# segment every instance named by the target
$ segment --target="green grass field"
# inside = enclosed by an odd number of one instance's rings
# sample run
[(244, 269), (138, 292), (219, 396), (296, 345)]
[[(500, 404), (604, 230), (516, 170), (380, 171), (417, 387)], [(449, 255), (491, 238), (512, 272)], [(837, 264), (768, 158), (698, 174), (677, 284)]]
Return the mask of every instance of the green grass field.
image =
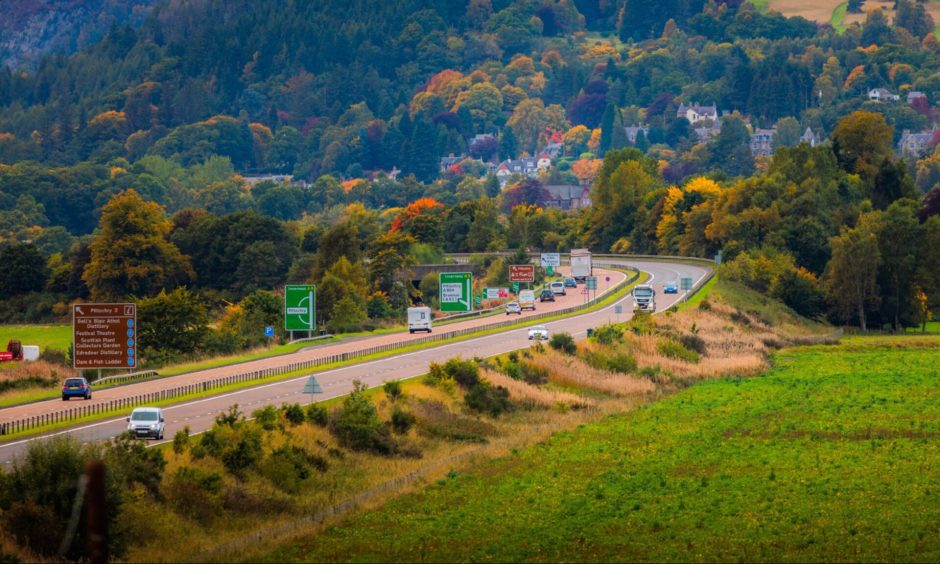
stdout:
[(0, 325), (0, 348), (5, 350), (7, 342), (11, 339), (18, 339), (25, 345), (39, 345), (41, 351), (49, 348), (67, 351), (72, 339), (72, 325)]
[(940, 366), (940, 337), (858, 337), (837, 346), (794, 349), (776, 354), (774, 368), (762, 377), (704, 382), (655, 404), (553, 437), (546, 443), (451, 478), (266, 555), (267, 561), (493, 561), (937, 561), (940, 557)]

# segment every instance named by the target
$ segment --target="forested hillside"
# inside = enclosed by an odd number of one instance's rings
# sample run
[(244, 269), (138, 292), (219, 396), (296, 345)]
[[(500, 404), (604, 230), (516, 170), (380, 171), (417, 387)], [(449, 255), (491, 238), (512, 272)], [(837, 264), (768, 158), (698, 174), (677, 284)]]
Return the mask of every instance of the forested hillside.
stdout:
[[(165, 0), (138, 26), (116, 26), (99, 42), (71, 56), (50, 55), (34, 71), (0, 70), (0, 253), (8, 268), (0, 274), (0, 314), (11, 320), (53, 319), (74, 299), (169, 299), (200, 305), (235, 328), (246, 310), (225, 308), (244, 299), (259, 312), (277, 302), (269, 292), (288, 282), (313, 281), (321, 287), (321, 321), (343, 329), (372, 326), (418, 299), (434, 301), (434, 284), (404, 285), (399, 273), (414, 263), (439, 261), (443, 252), (511, 249), (558, 250), (579, 246), (605, 251), (713, 256), (722, 250), (727, 275), (778, 297), (802, 314), (867, 326), (902, 328), (924, 322), (940, 309), (940, 156), (935, 155), (940, 94), (940, 50), (931, 17), (915, 3), (900, 0), (894, 25), (878, 10), (843, 32), (735, 2), (554, 0), (357, 2)], [(188, 348), (220, 346), (198, 340)]]

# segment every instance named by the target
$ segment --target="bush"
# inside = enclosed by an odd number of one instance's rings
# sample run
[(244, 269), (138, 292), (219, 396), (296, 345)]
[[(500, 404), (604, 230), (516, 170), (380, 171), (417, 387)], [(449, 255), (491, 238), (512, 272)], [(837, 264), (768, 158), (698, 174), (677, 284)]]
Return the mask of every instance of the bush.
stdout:
[(701, 355), (706, 355), (707, 347), (704, 339), (695, 334), (684, 334), (678, 337), (679, 343), (688, 350), (693, 351)]
[(637, 335), (649, 335), (655, 333), (655, 322), (651, 312), (639, 310), (634, 312), (634, 315), (628, 324), (628, 326), (631, 332)]
[(396, 433), (403, 434), (407, 433), (415, 423), (416, 419), (414, 415), (396, 405), (393, 409), (391, 419), (392, 428)]
[(173, 441), (173, 450), (175, 454), (180, 455), (184, 453), (189, 446), (190, 438), (190, 428), (187, 426), (175, 433)]
[(218, 414), (215, 419), (215, 424), (221, 426), (226, 425), (233, 428), (241, 421), (243, 420), (243, 416), (238, 408), (238, 404), (234, 404), (229, 408), (228, 412), (223, 412)]
[(403, 393), (400, 381), (395, 380), (384, 382), (383, 389), (387, 396), (393, 401), (395, 401), (402, 397)]
[(569, 355), (574, 355), (577, 351), (577, 347), (573, 338), (569, 333), (554, 333), (549, 341), (549, 345), (552, 349), (557, 350)]
[(66, 352), (58, 349), (53, 349), (47, 348), (42, 350), (39, 359), (50, 363), (62, 365), (67, 365), (69, 364), (66, 357)]
[(497, 416), (512, 409), (512, 404), (509, 398), (509, 394), (508, 390), (500, 386), (494, 387), (485, 382), (479, 382), (469, 389), (465, 396), (464, 400), (467, 407), (474, 411), (488, 414), (493, 417)]
[(240, 479), (244, 479), (246, 471), (255, 467), (261, 458), (262, 454), (262, 442), (260, 432), (253, 428), (245, 427), (237, 435), (236, 440), (223, 450), (220, 458), (223, 464), (230, 473)]
[(617, 352), (606, 358), (606, 369), (613, 372), (628, 374), (635, 372), (637, 368), (636, 360), (629, 353), (621, 352)]
[(306, 412), (306, 417), (309, 422), (321, 427), (326, 427), (329, 421), (327, 409), (321, 405), (315, 403), (308, 405)]
[(292, 404), (285, 404), (281, 406), (281, 411), (286, 419), (292, 426), (296, 426), (302, 424), (306, 418), (303, 410), (297, 402)]
[(180, 467), (170, 478), (166, 489), (167, 503), (175, 512), (183, 516), (194, 520), (205, 526), (210, 525), (213, 519), (221, 513), (221, 503), (219, 495), (222, 491), (223, 481), (222, 476), (217, 473), (191, 467)]
[(712, 304), (707, 298), (705, 299), (699, 303), (698, 308), (699, 309), (703, 311), (711, 311), (712, 309)]
[(424, 377), (422, 381), (427, 385), (432, 386), (436, 386), (440, 384), (448, 377), (442, 366), (438, 363), (432, 362), (429, 366), (429, 372)]
[(661, 339), (657, 344), (657, 351), (664, 356), (690, 363), (697, 363), (700, 359), (699, 354), (693, 351), (688, 350), (681, 344), (671, 339)]
[(304, 455), (304, 450), (298, 447), (282, 446), (271, 453), (259, 466), (259, 473), (279, 489), (288, 493), (296, 493), (300, 490), (301, 482), (310, 476), (310, 468)]
[(252, 416), (260, 427), (267, 431), (273, 431), (277, 426), (279, 418), (278, 415), (278, 410), (272, 405), (268, 405), (255, 411), (253, 411)]
[(521, 379), (527, 383), (535, 385), (546, 383), (548, 380), (548, 369), (523, 361), (518, 364), (518, 374)]
[(148, 449), (142, 442), (129, 437), (125, 434), (119, 436), (111, 442), (107, 444), (103, 458), (111, 477), (127, 487), (137, 484), (141, 485), (153, 496), (159, 499), (161, 494), (160, 485), (166, 464), (162, 451), (158, 449)]
[(593, 340), (604, 345), (611, 345), (622, 340), (623, 332), (619, 326), (608, 324), (599, 327), (594, 330), (592, 337)]
[(471, 360), (466, 360), (459, 358), (452, 358), (445, 363), (443, 368), (445, 373), (464, 389), (469, 389), (479, 383), (479, 367)]
[(329, 427), (332, 434), (337, 437), (341, 445), (353, 450), (374, 452), (379, 454), (390, 455), (396, 451), (396, 444), (379, 418), (375, 407), (372, 403), (364, 394), (365, 387), (360, 381), (354, 381), (354, 390), (344, 401), (341, 407), (334, 411)]

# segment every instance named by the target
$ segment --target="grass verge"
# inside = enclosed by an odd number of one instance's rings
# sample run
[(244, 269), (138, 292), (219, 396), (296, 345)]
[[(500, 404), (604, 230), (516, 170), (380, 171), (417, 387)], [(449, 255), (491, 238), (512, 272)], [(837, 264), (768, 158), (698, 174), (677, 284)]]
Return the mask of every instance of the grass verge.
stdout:
[(940, 460), (940, 393), (935, 362), (940, 348), (939, 337), (849, 338), (842, 345), (805, 347), (777, 352), (773, 369), (760, 378), (705, 381), (655, 404), (556, 434), (545, 442), (411, 494), (329, 528), (314, 538), (292, 543), (262, 557), (267, 561), (481, 561), (858, 561), (862, 560), (937, 561), (940, 555), (936, 524), (940, 518), (934, 469)]

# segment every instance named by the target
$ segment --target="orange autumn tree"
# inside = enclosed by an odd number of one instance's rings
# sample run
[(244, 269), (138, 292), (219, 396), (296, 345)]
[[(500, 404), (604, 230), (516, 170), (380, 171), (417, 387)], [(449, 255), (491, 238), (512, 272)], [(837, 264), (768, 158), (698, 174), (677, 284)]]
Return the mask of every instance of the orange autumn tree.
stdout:
[(400, 232), (411, 236), (420, 243), (441, 244), (443, 235), (442, 230), (444, 205), (433, 198), (427, 197), (418, 199), (404, 207), (394, 219), (390, 228), (389, 232)]

